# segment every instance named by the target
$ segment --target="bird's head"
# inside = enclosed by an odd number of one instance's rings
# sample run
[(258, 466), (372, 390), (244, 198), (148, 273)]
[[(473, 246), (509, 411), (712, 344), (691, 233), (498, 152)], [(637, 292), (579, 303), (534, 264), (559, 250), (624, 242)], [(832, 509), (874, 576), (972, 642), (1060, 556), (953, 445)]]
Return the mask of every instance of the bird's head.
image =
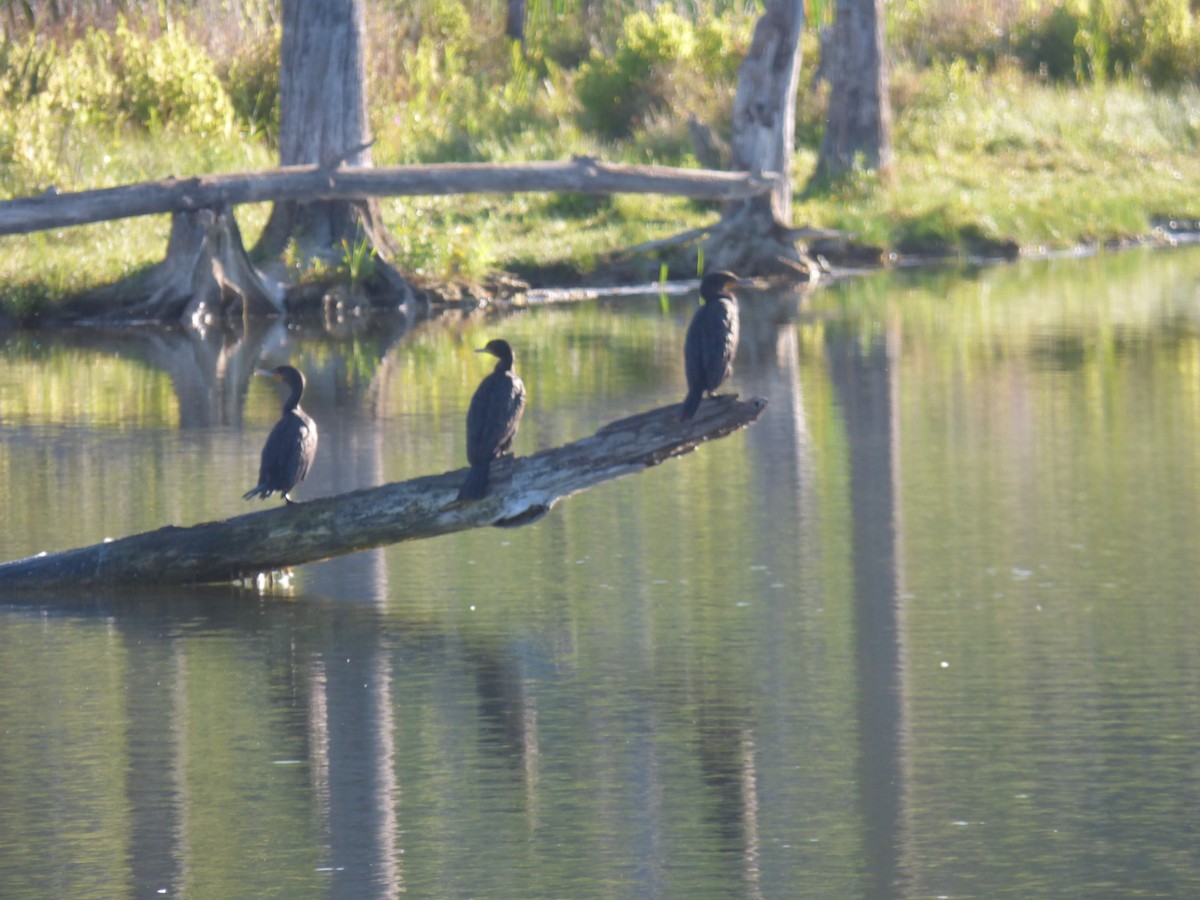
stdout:
[(719, 270), (705, 274), (701, 280), (700, 291), (701, 296), (705, 299), (731, 296), (730, 291), (732, 287), (745, 284), (735, 273), (725, 270)]
[(502, 361), (512, 362), (514, 354), (512, 349), (508, 342), (502, 339), (492, 339), (485, 346), (476, 350), (475, 353), (487, 353), (496, 357)]
[(299, 370), (291, 366), (284, 365), (269, 369), (256, 369), (255, 374), (280, 381), (292, 389), (303, 391), (305, 384), (305, 378)]

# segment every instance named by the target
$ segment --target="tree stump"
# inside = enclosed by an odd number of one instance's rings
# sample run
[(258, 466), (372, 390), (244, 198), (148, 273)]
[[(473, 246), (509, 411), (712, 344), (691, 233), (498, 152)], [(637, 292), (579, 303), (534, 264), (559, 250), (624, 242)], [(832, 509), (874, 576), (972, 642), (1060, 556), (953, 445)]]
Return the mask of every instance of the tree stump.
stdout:
[(278, 315), (284, 311), (282, 289), (266, 282), (247, 256), (235, 217), (228, 206), (174, 212), (165, 259), (147, 270), (85, 296), (79, 303), (85, 307), (98, 309), (100, 319), (146, 319), (200, 323), (226, 316), (235, 311), (242, 316)]

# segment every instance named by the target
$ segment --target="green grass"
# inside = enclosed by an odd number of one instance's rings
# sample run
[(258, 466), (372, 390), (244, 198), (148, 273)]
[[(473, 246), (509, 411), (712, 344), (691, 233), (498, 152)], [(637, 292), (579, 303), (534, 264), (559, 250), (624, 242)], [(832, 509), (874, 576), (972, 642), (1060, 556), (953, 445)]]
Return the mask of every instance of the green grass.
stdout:
[[(1154, 215), (1196, 216), (1199, 206), (1194, 187), (1200, 180), (1200, 91), (1191, 87), (1173, 95), (1157, 94), (1127, 82), (1077, 88), (1048, 85), (1011, 70), (986, 75), (960, 67), (900, 76), (917, 81), (914, 96), (896, 112), (894, 131), (897, 164), (886, 185), (873, 176), (861, 176), (796, 204), (796, 220), (857, 233), (863, 240), (893, 248), (920, 238), (958, 248), (973, 237), (1015, 241), (1023, 247), (1059, 248), (1079, 243), (1118, 239), (1147, 233)], [(802, 152), (797, 172), (802, 180), (816, 162), (811, 152)]]

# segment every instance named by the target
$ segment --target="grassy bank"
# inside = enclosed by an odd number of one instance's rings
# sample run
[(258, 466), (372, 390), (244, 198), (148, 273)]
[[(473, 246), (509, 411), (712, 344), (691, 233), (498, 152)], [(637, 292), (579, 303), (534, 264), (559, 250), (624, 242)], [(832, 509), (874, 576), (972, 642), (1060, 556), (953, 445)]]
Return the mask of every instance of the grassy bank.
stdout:
[[(845, 231), (890, 251), (957, 253), (1008, 242), (1032, 249), (1117, 240), (1148, 233), (1158, 217), (1200, 218), (1200, 30), (1186, 0), (1058, 4), (908, 0), (888, 5), (896, 169), (884, 180), (869, 171), (804, 194), (820, 143), (826, 88), (812, 80), (819, 48), (814, 34), (807, 35), (797, 132), (795, 222)], [(651, 15), (630, 1), (590, 23), (533, 2), (525, 52), (502, 39), (502, 4), (447, 1), (415, 5), (369, 2), (374, 152), (378, 165), (424, 161), (558, 159), (581, 153), (619, 161), (696, 165), (685, 116), (693, 112), (719, 134), (726, 131), (738, 63), (749, 41), (754, 11), (714, 1), (685, 18), (662, 6)], [(269, 167), (274, 161), (275, 27), (271, 4), (238, 3), (239, 17), (221, 18), (206, 6), (233, 4), (210, 0), (190, 19), (170, 3), (154, 4), (129, 22), (108, 13), (110, 4), (77, 2), (75, 19), (9, 30), (0, 46), (0, 193), (5, 197), (90, 188), (184, 174)], [(419, 198), (384, 202), (384, 217), (401, 247), (400, 265), (431, 278), (474, 278), (494, 269), (587, 271), (609, 250), (694, 227), (716, 217), (709, 205), (658, 197), (593, 198), (529, 195), (512, 197)], [(158, 217), (0, 240), (0, 292), (7, 307), (21, 314), (61, 295), (106, 282), (162, 257), (168, 224)], [(244, 207), (238, 213), (248, 240), (256, 234), (266, 210)], [(238, 22), (215, 31), (212, 22)]]

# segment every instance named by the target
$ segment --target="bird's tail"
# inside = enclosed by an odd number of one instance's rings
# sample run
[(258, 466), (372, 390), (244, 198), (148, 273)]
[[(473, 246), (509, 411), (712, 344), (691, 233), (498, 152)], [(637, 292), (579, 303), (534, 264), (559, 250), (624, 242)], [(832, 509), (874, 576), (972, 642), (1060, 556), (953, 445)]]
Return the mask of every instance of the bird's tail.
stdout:
[(683, 403), (680, 417), (681, 421), (686, 421), (692, 418), (699, 406), (702, 398), (702, 391), (689, 391)]
[(265, 499), (273, 492), (260, 484), (247, 491), (243, 496), (243, 500), (248, 500), (256, 496)]
[(487, 489), (489, 478), (490, 460), (480, 465), (472, 466), (468, 475), (461, 486), (458, 495), (458, 500), (475, 499), (483, 498)]

